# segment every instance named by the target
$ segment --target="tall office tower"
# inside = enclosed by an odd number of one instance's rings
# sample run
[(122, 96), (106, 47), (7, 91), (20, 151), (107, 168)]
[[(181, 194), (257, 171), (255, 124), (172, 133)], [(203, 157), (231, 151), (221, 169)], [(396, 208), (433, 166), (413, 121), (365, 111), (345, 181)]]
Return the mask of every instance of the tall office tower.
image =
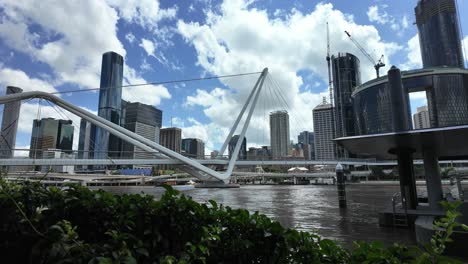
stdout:
[(179, 128), (172, 127), (170, 128), (166, 128), (160, 129), (160, 143), (161, 145), (178, 153), (181, 153), (181, 129)]
[[(159, 143), (160, 132), (162, 116), (162, 111), (153, 106), (136, 102), (134, 103), (122, 101), (123, 127), (141, 136), (154, 142)], [(149, 159), (154, 158), (154, 155), (127, 142), (122, 142), (122, 152), (121, 156), (130, 159)]]
[(455, 0), (419, 0), (415, 9), (416, 21), (418, 28), (422, 59), (424, 68), (428, 67), (443, 66), (464, 67), (459, 25), (459, 19), (457, 15), (456, 4)]
[[(239, 139), (239, 135), (235, 135), (230, 139), (228, 147), (229, 159), (231, 158), (235, 149), (237, 143)], [(247, 151), (246, 142), (246, 138), (244, 137), (242, 141), (241, 148), (240, 148), (237, 160), (245, 160), (247, 157)]]
[[(102, 57), (101, 80), (99, 94), (98, 116), (102, 117), (115, 124), (120, 125), (121, 123), (121, 105), (123, 70), (123, 57), (115, 52), (105, 52)], [(105, 130), (98, 127), (96, 127), (91, 130), (95, 130), (94, 143), (94, 158), (99, 159), (105, 159), (108, 157), (116, 157), (120, 156), (120, 152), (121, 142), (118, 137), (112, 135)]]
[(270, 113), (270, 132), (271, 150), (272, 158), (280, 158), (288, 156), (288, 151), (290, 143), (289, 130), (289, 116), (287, 111), (276, 111)]
[[(12, 158), (14, 153), (18, 123), (19, 114), (21, 105), (21, 101), (17, 101), (15, 102), (10, 102), (5, 104), (3, 112), (1, 128), (0, 137), (0, 158)], [(6, 91), (6, 95), (21, 93), (23, 90), (20, 88), (11, 86), (7, 86)]]
[[(80, 159), (89, 159), (93, 157), (93, 150), (94, 144), (93, 146), (94, 139), (91, 139), (92, 133), (92, 124), (84, 119), (81, 119), (80, 124), (80, 128), (78, 146), (78, 151), (77, 158)], [(87, 165), (82, 165), (84, 166), (79, 166), (79, 168), (83, 169), (87, 169), (90, 167)]]
[(48, 150), (60, 150), (66, 153), (71, 153), (73, 145), (74, 128), (71, 120), (57, 120), (53, 118), (43, 118), (42, 120), (33, 120), (33, 126), (31, 138), (30, 149), (29, 157), (38, 159), (43, 158), (43, 153)]
[(332, 140), (335, 138), (333, 124), (332, 122), (333, 118), (333, 106), (329, 104), (324, 100), (324, 102), (313, 109), (313, 117), (315, 140), (315, 160), (334, 160), (336, 157), (335, 148), (335, 144)]
[(315, 147), (314, 136), (314, 132), (306, 131), (302, 131), (298, 136), (298, 144), (301, 145), (304, 152), (304, 158), (307, 160), (311, 160), (315, 159)]
[[(355, 88), (357, 86), (361, 84), (360, 70), (360, 62), (358, 58), (352, 54), (348, 53), (338, 53), (338, 56), (332, 56), (332, 69), (334, 93), (334, 117), (336, 137), (354, 136), (356, 134), (355, 129), (355, 117), (353, 107), (353, 103), (351, 95)], [(349, 153), (342, 147), (337, 147), (337, 156), (340, 158), (345, 158), (349, 157)]]
[(185, 155), (192, 158), (199, 159), (204, 159), (205, 157), (205, 146), (204, 142), (200, 139), (194, 138), (185, 138), (187, 139), (182, 139), (182, 150), (185, 151)]
[(426, 105), (417, 108), (417, 112), (413, 115), (414, 128), (417, 129), (418, 129), (430, 128), (430, 121), (428, 108)]

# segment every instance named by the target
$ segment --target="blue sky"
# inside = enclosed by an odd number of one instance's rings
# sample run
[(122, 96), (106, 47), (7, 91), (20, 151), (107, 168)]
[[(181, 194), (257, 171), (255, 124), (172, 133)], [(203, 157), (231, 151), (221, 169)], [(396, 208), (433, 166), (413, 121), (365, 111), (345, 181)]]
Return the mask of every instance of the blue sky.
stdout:
[[(91, 0), (77, 1), (27, 0), (21, 1), (8, 0), (0, 2), (0, 86), (15, 85), (27, 90), (59, 91), (99, 87), (101, 54), (112, 49), (125, 57), (125, 84), (143, 83), (260, 71), (269, 66), (271, 78), (260, 100), (247, 136), (248, 146), (269, 145), (268, 111), (286, 109), (290, 114), (291, 139), (297, 140), (297, 134), (304, 130), (312, 130), (312, 109), (327, 95), (326, 44), (326, 20), (330, 23), (331, 53), (350, 52), (360, 57), (363, 82), (373, 78), (375, 73), (372, 66), (343, 33), (347, 29), (376, 60), (384, 53), (387, 66), (383, 73), (393, 64), (403, 69), (421, 68), (417, 30), (414, 24), (414, 8), (416, 1), (393, 0), (357, 1), (246, 1), (242, 0), (218, 1), (205, 0), (193, 1), (161, 1)], [(124, 89), (123, 98), (130, 101), (138, 101), (153, 105), (163, 110), (163, 127), (173, 125), (183, 128), (183, 137), (197, 137), (206, 141), (207, 152), (220, 147), (257, 76), (245, 77)], [(22, 105), (17, 142), (17, 148), (28, 148), (33, 119), (37, 117), (38, 102), (32, 101)], [(65, 99), (91, 111), (97, 111), (97, 92), (85, 92), (61, 95)], [(468, 1), (460, 0), (459, 5), (462, 27), (468, 34)], [(49, 105), (41, 105), (41, 117), (64, 117)], [(412, 95), (412, 108), (424, 104), (424, 94)], [(76, 126), (75, 146), (78, 138), (79, 119), (67, 112), (66, 117), (71, 118)], [(465, 33), (465, 47), (468, 48), (468, 38)]]

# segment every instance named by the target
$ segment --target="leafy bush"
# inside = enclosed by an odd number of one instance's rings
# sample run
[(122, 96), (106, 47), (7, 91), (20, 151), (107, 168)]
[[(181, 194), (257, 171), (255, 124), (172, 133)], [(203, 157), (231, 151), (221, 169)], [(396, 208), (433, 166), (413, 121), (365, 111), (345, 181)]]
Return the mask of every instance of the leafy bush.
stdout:
[(151, 196), (134, 194), (114, 195), (104, 191), (92, 191), (74, 184), (63, 190), (53, 187), (46, 188), (39, 184), (26, 182), (20, 185), (0, 181), (0, 254), (3, 263), (263, 263), (404, 263), (415, 261), (418, 256), (405, 246), (395, 245), (387, 248), (378, 243), (356, 243), (353, 251), (345, 250), (333, 241), (319, 237), (318, 235), (284, 228), (278, 223), (259, 213), (250, 214), (247, 210), (233, 209), (219, 205), (212, 201), (207, 205), (198, 203), (168, 187), (160, 201)]

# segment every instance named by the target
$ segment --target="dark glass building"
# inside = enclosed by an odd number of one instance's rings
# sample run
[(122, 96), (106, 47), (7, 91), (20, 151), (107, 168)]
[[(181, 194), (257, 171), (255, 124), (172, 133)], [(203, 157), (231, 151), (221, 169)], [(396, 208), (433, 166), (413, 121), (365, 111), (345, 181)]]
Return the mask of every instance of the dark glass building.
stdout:
[[(21, 101), (14, 102), (5, 103), (3, 112), (0, 136), (0, 158), (12, 158), (14, 153), (18, 124), (19, 112), (20, 114)], [(22, 93), (22, 89), (17, 87), (9, 86), (6, 89), (6, 95), (18, 93)]]
[[(233, 154), (234, 151), (237, 143), (239, 139), (239, 135), (235, 135), (230, 139), (228, 147), (229, 159), (230, 159)], [(247, 157), (247, 151), (246, 142), (246, 138), (244, 137), (242, 141), (241, 147), (239, 151), (238, 158), (238, 160), (245, 160)]]
[(464, 67), (459, 26), (455, 0), (419, 0), (415, 9), (416, 23), (418, 27), (423, 67), (447, 66), (458, 67)]
[[(118, 125), (121, 125), (122, 98), (123, 62), (123, 57), (115, 52), (107, 52), (103, 54), (101, 73), (101, 79), (99, 97), (98, 116), (102, 117)], [(108, 157), (119, 157), (120, 155), (121, 142), (119, 138), (98, 127), (96, 127), (91, 130), (95, 130), (94, 141), (94, 158), (99, 159), (105, 159)]]
[(182, 149), (187, 157), (199, 159), (204, 159), (205, 153), (205, 149), (204, 151), (205, 146), (204, 142), (200, 139), (194, 138), (185, 138), (187, 139), (182, 139)]
[[(360, 70), (360, 62), (358, 58), (352, 54), (348, 53), (338, 53), (338, 56), (332, 56), (332, 69), (334, 93), (334, 107), (335, 105), (334, 113), (335, 131), (336, 137), (353, 136), (355, 135), (355, 120), (352, 97), (351, 95), (355, 88), (357, 86), (361, 84)], [(337, 146), (337, 158), (346, 158), (351, 155), (341, 147)]]
[[(123, 121), (122, 123), (125, 128), (141, 136), (154, 142), (159, 143), (160, 131), (162, 119), (162, 111), (150, 105), (139, 103), (134, 103), (122, 101), (122, 113)], [(149, 159), (154, 158), (154, 155), (127, 142), (122, 142), (122, 152), (121, 156), (126, 158)]]
[[(427, 96), (430, 124), (432, 128), (462, 125), (468, 124), (468, 70), (459, 68), (450, 68), (444, 67), (440, 68), (425, 69), (402, 72), (402, 83), (405, 95), (405, 99), (409, 105), (409, 93), (425, 91)], [(380, 78), (372, 80), (356, 88), (356, 90), (353, 94), (356, 117), (357, 135), (376, 134), (396, 131), (396, 120), (393, 120), (392, 113), (400, 109), (402, 105), (396, 104), (392, 104), (395, 100), (389, 88), (387, 75)], [(405, 120), (405, 123), (411, 123), (411, 115), (408, 110), (407, 116), (409, 120)]]
[(30, 150), (29, 157), (38, 159), (43, 158), (44, 151), (51, 150), (60, 150), (66, 153), (71, 153), (72, 151), (73, 142), (74, 128), (71, 120), (57, 120), (53, 118), (43, 118), (42, 120), (33, 120), (33, 126), (30, 146)]

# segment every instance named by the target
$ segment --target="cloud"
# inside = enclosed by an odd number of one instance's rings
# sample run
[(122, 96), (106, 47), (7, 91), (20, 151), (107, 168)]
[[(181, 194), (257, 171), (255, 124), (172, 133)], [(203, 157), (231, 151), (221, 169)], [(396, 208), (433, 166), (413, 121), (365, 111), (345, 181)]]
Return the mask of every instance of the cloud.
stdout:
[[(264, 9), (249, 8), (249, 3), (238, 1), (226, 1), (215, 11), (208, 12), (205, 24), (194, 22), (179, 20), (177, 26), (179, 34), (195, 49), (197, 56), (197, 64), (207, 72), (217, 75), (259, 71), (268, 66), (271, 75), (267, 81), (247, 135), (248, 142), (255, 142), (257, 137), (267, 140), (269, 146), (269, 128), (268, 111), (287, 109), (290, 114), (291, 139), (295, 139), (299, 132), (305, 130), (313, 131), (312, 118), (312, 109), (322, 101), (322, 95), (327, 95), (327, 87), (322, 87), (323, 94), (299, 91), (300, 86), (306, 84), (298, 72), (304, 70), (310, 71), (324, 83), (328, 83), (327, 70), (325, 59), (326, 49), (326, 20), (330, 23), (330, 37), (332, 41), (332, 53), (343, 52), (350, 52), (361, 58), (362, 81), (374, 78), (375, 74), (372, 65), (350, 41), (342, 31), (346, 29), (353, 33), (353, 37), (363, 45), (365, 49), (370, 51), (372, 56), (377, 58), (384, 53), (387, 59), (402, 48), (395, 43), (382, 41), (375, 27), (356, 24), (352, 17), (337, 10), (330, 4), (319, 4), (309, 13), (301, 13), (294, 8), (281, 18), (270, 17)], [(186, 107), (200, 107), (211, 121), (210, 125), (216, 125), (228, 130), (242, 107), (258, 76), (226, 79), (221, 82), (229, 88), (216, 88), (210, 91), (197, 90), (194, 94), (188, 96), (185, 103)]]
[(408, 41), (405, 50), (407, 54), (406, 57), (406, 62), (399, 66), (401, 70), (408, 70), (422, 68), (422, 62), (420, 48), (419, 42), (419, 38), (418, 34), (416, 34)]
[(5, 40), (7, 45), (11, 48), (30, 55), (33, 59), (47, 64), (52, 68), (57, 77), (57, 81), (74, 83), (86, 87), (95, 87), (99, 82), (99, 78), (101, 57), (104, 52), (111, 50), (115, 51), (125, 56), (125, 51), (116, 34), (117, 30), (116, 25), (118, 18), (115, 10), (102, 1), (88, 1), (70, 2), (58, 4), (52, 0), (37, 1), (27, 0), (23, 1), (6, 1), (0, 6), (6, 11), (2, 23), (8, 28), (13, 28), (17, 31), (12, 39), (10, 35), (11, 30), (0, 30), (0, 37)]
[(388, 6), (386, 5), (375, 5), (369, 7), (367, 13), (368, 18), (370, 22), (374, 22), (381, 25), (390, 25), (390, 28), (396, 32), (397, 32), (397, 35), (401, 36), (403, 35), (401, 31), (406, 29), (409, 27), (409, 23), (408, 18), (406, 14), (401, 17), (401, 19), (397, 19), (397, 18), (387, 13), (385, 10)]
[[(143, 85), (145, 86), (125, 87), (122, 90), (122, 99), (127, 101), (134, 102), (139, 102), (155, 106), (159, 105), (162, 99), (170, 99), (171, 95), (166, 87), (162, 85)], [(143, 84), (147, 83), (136, 71), (129, 67), (125, 66), (127, 69), (127, 73), (124, 79), (124, 84)]]
[(145, 50), (148, 56), (155, 56), (154, 54), (155, 48), (156, 48), (154, 43), (148, 39), (142, 38), (141, 41), (142, 42), (138, 45), (141, 47)]
[[(93, 88), (98, 86), (100, 82), (101, 61), (103, 53), (112, 50), (126, 57), (126, 51), (117, 36), (117, 23), (121, 14), (122, 19), (140, 24), (146, 27), (156, 27), (156, 23), (162, 19), (175, 17), (176, 9), (159, 9), (159, 1), (109, 1), (111, 6), (104, 1), (95, 1), (89, 0), (58, 3), (52, 0), (46, 0), (38, 2), (33, 0), (23, 1), (3, 1), (0, 5), (4, 12), (0, 26), (0, 38), (11, 48), (30, 56), (33, 62), (40, 62), (50, 66), (53, 74), (52, 78), (55, 85), (70, 83), (86, 88)], [(142, 88), (137, 89), (141, 95), (127, 95), (127, 98), (136, 99), (145, 98), (144, 102), (159, 104), (161, 98), (171, 98), (167, 91), (160, 87), (156, 87), (149, 95), (163, 97), (149, 99), (145, 96)], [(124, 78), (130, 82), (147, 83), (135, 70), (127, 65), (124, 68)], [(132, 34), (127, 34), (127, 40), (132, 41)]]
[(130, 32), (131, 33), (127, 33), (125, 36), (126, 40), (131, 43), (133, 43), (135, 39), (135, 36)]
[(164, 19), (175, 19), (177, 12), (177, 5), (171, 8), (163, 9), (160, 8), (159, 0), (107, 0), (108, 3), (119, 11), (119, 16), (126, 21), (130, 23), (136, 23), (145, 28), (153, 29), (157, 27), (158, 22)]
[(464, 37), (462, 41), (462, 47), (464, 55), (465, 61), (465, 62), (468, 66), (468, 35)]
[[(48, 92), (52, 93), (57, 91), (53, 85), (45, 81), (38, 79), (34, 78), (30, 78), (26, 73), (22, 71), (9, 68), (0, 68), (0, 84), (2, 87), (11, 86), (16, 86), (23, 89), (24, 92), (29, 91), (41, 91)], [(3, 93), (5, 91), (0, 91)]]
[(386, 11), (381, 11), (379, 10), (379, 6), (375, 5), (376, 6), (371, 6), (368, 8), (367, 15), (369, 19), (369, 21), (384, 25), (391, 22), (394, 19), (390, 17)]

